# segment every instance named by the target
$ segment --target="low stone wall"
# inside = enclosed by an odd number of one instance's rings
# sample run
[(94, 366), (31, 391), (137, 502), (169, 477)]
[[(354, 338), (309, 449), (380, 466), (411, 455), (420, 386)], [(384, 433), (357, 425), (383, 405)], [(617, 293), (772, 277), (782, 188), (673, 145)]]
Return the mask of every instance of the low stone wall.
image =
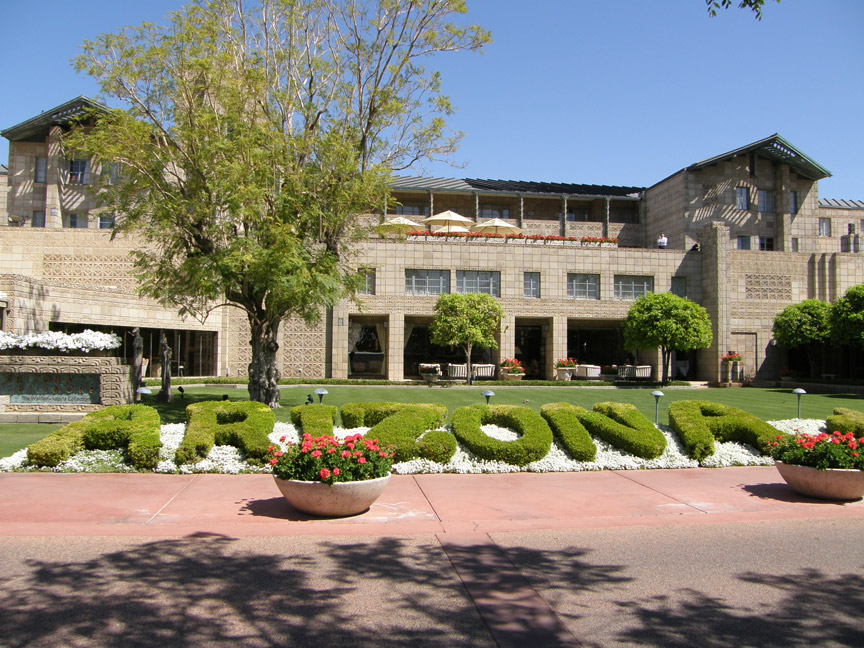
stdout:
[(0, 354), (0, 413), (34, 412), (39, 413), (70, 413), (94, 411), (104, 406), (133, 403), (134, 389), (131, 367), (120, 358), (88, 355), (14, 355)]

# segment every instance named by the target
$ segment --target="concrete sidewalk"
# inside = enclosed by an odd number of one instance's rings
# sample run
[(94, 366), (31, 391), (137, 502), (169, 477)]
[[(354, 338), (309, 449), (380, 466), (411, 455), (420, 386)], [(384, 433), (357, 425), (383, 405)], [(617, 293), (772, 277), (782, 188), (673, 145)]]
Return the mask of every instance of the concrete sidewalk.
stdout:
[(383, 495), (367, 512), (354, 517), (335, 520), (320, 519), (296, 512), (282, 498), (269, 475), (41, 474), (0, 474), (0, 536), (185, 536), (196, 533), (211, 533), (234, 537), (258, 536), (467, 534), (512, 531), (683, 525), (769, 520), (864, 518), (864, 501), (845, 503), (819, 501), (794, 494), (771, 466), (730, 468), (487, 475), (394, 475)]

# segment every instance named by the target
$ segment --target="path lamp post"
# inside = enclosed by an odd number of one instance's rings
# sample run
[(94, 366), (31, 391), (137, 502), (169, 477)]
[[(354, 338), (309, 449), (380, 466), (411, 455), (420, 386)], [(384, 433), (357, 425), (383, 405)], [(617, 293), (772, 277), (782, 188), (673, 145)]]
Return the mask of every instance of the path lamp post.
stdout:
[(319, 398), (319, 403), (320, 405), (323, 401), (323, 396), (328, 394), (328, 390), (321, 388), (314, 390), (314, 394), (318, 396)]
[(664, 392), (657, 390), (659, 391), (653, 391), (651, 395), (655, 398), (655, 425), (659, 424), (659, 399), (664, 396)]
[(485, 390), (480, 394), (485, 397), (486, 401), (486, 404), (489, 405), (490, 398), (495, 395), (493, 391), (489, 390)]
[(800, 419), (801, 417), (801, 396), (807, 393), (803, 388), (797, 388), (792, 391), (797, 397), (797, 418)]

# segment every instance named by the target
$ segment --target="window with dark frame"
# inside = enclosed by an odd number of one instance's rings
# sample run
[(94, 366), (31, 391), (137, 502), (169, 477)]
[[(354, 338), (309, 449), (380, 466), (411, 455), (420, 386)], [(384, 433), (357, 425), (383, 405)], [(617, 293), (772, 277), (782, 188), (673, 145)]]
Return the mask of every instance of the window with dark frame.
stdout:
[(773, 237), (763, 237), (759, 236), (759, 251), (775, 251), (775, 241)]
[(736, 187), (735, 192), (736, 208), (740, 210), (745, 210), (745, 211), (750, 209), (749, 189), (748, 187)]
[(74, 159), (69, 161), (68, 185), (90, 185), (90, 169), (89, 160)]
[(614, 299), (619, 300), (635, 300), (653, 291), (653, 277), (649, 276), (616, 275), (614, 278)]
[(671, 277), (671, 281), (670, 292), (675, 295), (679, 297), (686, 298), (686, 277)]
[(31, 219), (31, 227), (41, 228), (45, 228), (45, 211), (33, 211)]
[(790, 214), (797, 214), (799, 209), (798, 195), (798, 191), (790, 191)]
[(529, 298), (534, 298), (539, 299), (541, 295), (540, 292), (540, 272), (523, 272), (523, 296)]
[(363, 282), (358, 290), (358, 294), (371, 295), (376, 295), (376, 272), (374, 268), (367, 268), (360, 271), (363, 273)]
[(818, 237), (831, 237), (831, 218), (818, 218)]
[(737, 235), (737, 250), (751, 250), (751, 237), (747, 235)]
[(448, 270), (405, 269), (405, 294), (416, 296), (427, 296), (450, 293), (450, 274)]
[(599, 285), (600, 283), (600, 276), (596, 274), (567, 273), (567, 295), (569, 299), (584, 300), (600, 300), (600, 295)]
[(757, 194), (758, 206), (758, 211), (761, 213), (775, 213), (776, 209), (775, 204), (775, 196), (774, 192), (765, 190), (758, 190)]
[(496, 271), (464, 271), (456, 270), (456, 292), (460, 294), (477, 293), (487, 294), (496, 297), (500, 297), (500, 272)]
[(34, 183), (47, 183), (47, 158), (41, 157), (35, 158), (34, 179)]
[(115, 225), (115, 216), (112, 212), (107, 214), (100, 214), (98, 222), (99, 229), (105, 230), (106, 229), (113, 229)]

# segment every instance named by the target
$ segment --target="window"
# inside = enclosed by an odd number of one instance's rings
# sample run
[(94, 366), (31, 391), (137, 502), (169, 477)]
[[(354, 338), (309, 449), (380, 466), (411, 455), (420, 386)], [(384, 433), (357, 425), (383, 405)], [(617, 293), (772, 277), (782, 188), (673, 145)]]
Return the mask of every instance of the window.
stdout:
[(102, 164), (101, 173), (101, 182), (105, 185), (114, 185), (118, 183), (120, 174), (120, 168), (119, 163), (113, 162), (106, 162)]
[(33, 211), (31, 219), (31, 227), (45, 228), (45, 211)]
[(523, 272), (523, 296), (530, 298), (540, 298), (540, 272)]
[(73, 185), (90, 185), (90, 179), (89, 160), (69, 160), (69, 173), (68, 184)]
[(818, 236), (823, 237), (831, 237), (831, 222), (830, 218), (818, 218)]
[(609, 216), (609, 222), (619, 224), (639, 224), (639, 213), (637, 205), (626, 205), (624, 206), (614, 206), (610, 207)]
[(764, 190), (757, 191), (758, 209), (759, 213), (775, 213), (775, 194), (772, 192)]
[(798, 252), (799, 250), (799, 245), (798, 238), (794, 237), (791, 240), (791, 251), (794, 252)]
[(859, 234), (864, 234), (864, 219), (861, 219), (860, 222)]
[(109, 214), (100, 214), (98, 224), (100, 229), (113, 229), (115, 225), (115, 217), (113, 213)]
[(671, 283), (670, 292), (675, 295), (682, 298), (686, 297), (686, 277), (671, 277)]
[(614, 298), (618, 300), (635, 300), (653, 291), (653, 277), (647, 276), (634, 276), (616, 275), (614, 278)]
[(596, 300), (600, 298), (599, 291), (599, 275), (593, 274), (567, 274), (567, 296), (572, 299), (587, 300), (589, 299)]
[(500, 297), (500, 272), (494, 271), (456, 271), (456, 292), (461, 294), (472, 293), (481, 293), (490, 295), (494, 297)]
[(413, 203), (409, 202), (407, 203), (395, 205), (395, 215), (410, 216), (429, 216), (429, 205), (421, 203)]
[(590, 222), (592, 213), (590, 207), (575, 207), (573, 208), (568, 208), (566, 219), (569, 222)]
[(774, 237), (763, 237), (759, 236), (759, 251), (774, 251)]
[(35, 160), (34, 179), (34, 182), (39, 183), (47, 183), (47, 158), (37, 157)]
[(64, 217), (64, 227), (73, 229), (82, 228), (87, 228), (88, 226), (87, 214), (82, 214), (70, 213)]
[(798, 195), (798, 191), (790, 191), (790, 214), (797, 214), (799, 209)]
[(375, 269), (363, 269), (361, 272), (363, 276), (362, 282), (358, 290), (358, 294), (372, 295), (376, 294), (376, 273)]
[(736, 193), (735, 199), (736, 201), (736, 208), (740, 210), (750, 210), (749, 189), (746, 187), (736, 187), (735, 191)]
[(479, 217), (483, 219), (492, 219), (496, 218), (505, 219), (510, 219), (509, 207), (504, 205), (486, 204), (479, 204)]
[(450, 292), (450, 275), (448, 270), (405, 270), (405, 293), (409, 295), (421, 296), (432, 295), (436, 295)]
[(751, 236), (738, 235), (737, 238), (737, 250), (751, 250)]

